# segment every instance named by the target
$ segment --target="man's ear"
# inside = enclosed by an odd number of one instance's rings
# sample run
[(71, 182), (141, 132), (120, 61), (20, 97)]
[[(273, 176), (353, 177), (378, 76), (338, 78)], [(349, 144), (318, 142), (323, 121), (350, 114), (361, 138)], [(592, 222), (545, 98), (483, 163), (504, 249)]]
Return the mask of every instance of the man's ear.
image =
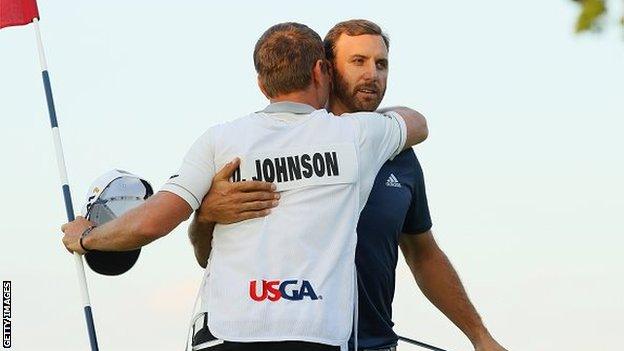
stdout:
[(334, 88), (334, 68), (333, 64), (329, 60), (325, 60), (325, 62), (327, 66), (328, 73), (330, 81), (330, 89), (333, 90)]
[(318, 87), (320, 85), (324, 78), (323, 77), (328, 75), (329, 73), (329, 66), (325, 60), (317, 60), (313, 68), (312, 75), (313, 80), (314, 84)]
[(257, 77), (257, 83), (259, 88), (265, 97), (270, 100), (271, 98), (267, 92), (263, 82), (262, 81), (259, 75)]
[(334, 68), (332, 62), (328, 60), (325, 60), (325, 62), (330, 78), (333, 78), (334, 70)]

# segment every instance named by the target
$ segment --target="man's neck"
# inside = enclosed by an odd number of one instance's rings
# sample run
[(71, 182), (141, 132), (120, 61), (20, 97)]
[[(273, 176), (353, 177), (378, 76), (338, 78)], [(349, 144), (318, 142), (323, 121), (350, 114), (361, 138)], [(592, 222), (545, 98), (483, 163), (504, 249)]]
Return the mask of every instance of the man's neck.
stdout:
[(330, 97), (327, 107), (329, 112), (333, 113), (335, 116), (339, 116), (345, 113), (347, 113), (351, 112), (342, 102), (337, 99)]
[(307, 92), (292, 92), (294, 93), (283, 94), (270, 99), (270, 103), (283, 102), (292, 102), (306, 104), (311, 106), (316, 109), (320, 109), (324, 107), (323, 105), (319, 103), (315, 97)]

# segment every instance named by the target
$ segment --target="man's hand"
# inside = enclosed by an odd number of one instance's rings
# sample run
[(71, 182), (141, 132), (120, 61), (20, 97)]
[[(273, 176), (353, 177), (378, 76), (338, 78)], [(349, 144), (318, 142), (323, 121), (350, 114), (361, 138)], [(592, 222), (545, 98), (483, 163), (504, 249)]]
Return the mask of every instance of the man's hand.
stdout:
[(65, 234), (62, 240), (67, 250), (71, 253), (75, 252), (79, 254), (84, 254), (85, 252), (80, 245), (80, 237), (85, 230), (94, 224), (83, 217), (79, 216), (73, 221), (65, 224), (61, 226), (61, 231)]
[(275, 184), (257, 181), (230, 182), (229, 179), (240, 164), (240, 160), (237, 158), (225, 165), (223, 169), (214, 176), (209, 193), (203, 198), (200, 208), (196, 211), (192, 222), (188, 229), (188, 235), (194, 250), (195, 256), (199, 265), (205, 269), (211, 250), (212, 234), (216, 223), (227, 224), (268, 215), (271, 208), (278, 205), (279, 193), (275, 192)]
[(213, 223), (228, 224), (254, 218), (263, 217), (270, 213), (270, 209), (278, 205), (279, 193), (275, 192), (275, 185), (267, 182), (255, 181), (230, 182), (230, 178), (234, 172), (240, 165), (240, 159), (236, 158), (224, 166), (222, 170), (217, 173), (213, 179), (209, 193), (203, 199), (200, 207), (196, 213), (196, 219), (201, 223)]
[(402, 234), (399, 239), (402, 252), (409, 267), (419, 287), (426, 297), (468, 337), (476, 351), (507, 351), (491, 335), (483, 323), (475, 308), (470, 301), (466, 292), (456, 272), (448, 258), (437, 244), (431, 230), (415, 235)]

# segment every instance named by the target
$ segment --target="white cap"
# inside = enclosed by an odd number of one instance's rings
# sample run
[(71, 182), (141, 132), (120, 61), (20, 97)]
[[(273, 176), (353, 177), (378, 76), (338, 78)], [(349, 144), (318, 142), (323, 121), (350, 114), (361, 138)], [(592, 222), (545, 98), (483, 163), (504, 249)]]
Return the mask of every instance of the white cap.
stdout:
[[(131, 173), (118, 169), (114, 169), (97, 178), (89, 188), (86, 201), (82, 211), (83, 216), (97, 225), (101, 225), (122, 215), (129, 210), (143, 203), (153, 192), (151, 185), (144, 179)], [(114, 252), (90, 251), (85, 254), (85, 258), (90, 268), (95, 272), (106, 275), (118, 275), (126, 272), (134, 265), (140, 255), (140, 248), (135, 250)]]
[[(86, 202), (82, 209), (82, 215), (86, 217), (89, 213), (89, 209), (100, 199), (108, 199), (122, 197), (135, 198), (139, 198), (144, 200), (151, 195), (153, 191), (150, 183), (141, 177), (126, 171), (118, 169), (113, 169), (99, 177), (91, 184), (86, 196)], [(116, 179), (124, 178), (122, 182), (114, 182)], [(116, 212), (117, 217), (125, 211)]]

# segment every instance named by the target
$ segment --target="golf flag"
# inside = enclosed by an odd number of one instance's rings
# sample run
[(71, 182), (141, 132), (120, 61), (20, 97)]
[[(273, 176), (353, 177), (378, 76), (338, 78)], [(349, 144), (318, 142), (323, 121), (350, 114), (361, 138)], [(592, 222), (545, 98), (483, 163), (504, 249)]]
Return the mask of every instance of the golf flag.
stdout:
[(36, 0), (0, 0), (0, 28), (11, 26), (17, 26), (32, 23), (33, 19), (35, 18), (39, 19), (39, 15)]
[[(32, 27), (36, 35), (37, 45), (43, 82), (50, 120), (51, 127), (58, 167), (62, 184), (62, 189), (68, 221), (74, 221), (74, 213), (70, 190), (67, 177), (67, 173), (61, 141), (48, 70), (43, 45), (39, 28), (39, 15), (36, 0), (0, 0), (0, 29), (9, 26), (19, 26), (33, 23)], [(99, 351), (96, 333), (86, 278), (82, 258), (79, 254), (74, 253), (74, 260), (82, 297), (82, 301), (91, 349), (91, 351)]]

